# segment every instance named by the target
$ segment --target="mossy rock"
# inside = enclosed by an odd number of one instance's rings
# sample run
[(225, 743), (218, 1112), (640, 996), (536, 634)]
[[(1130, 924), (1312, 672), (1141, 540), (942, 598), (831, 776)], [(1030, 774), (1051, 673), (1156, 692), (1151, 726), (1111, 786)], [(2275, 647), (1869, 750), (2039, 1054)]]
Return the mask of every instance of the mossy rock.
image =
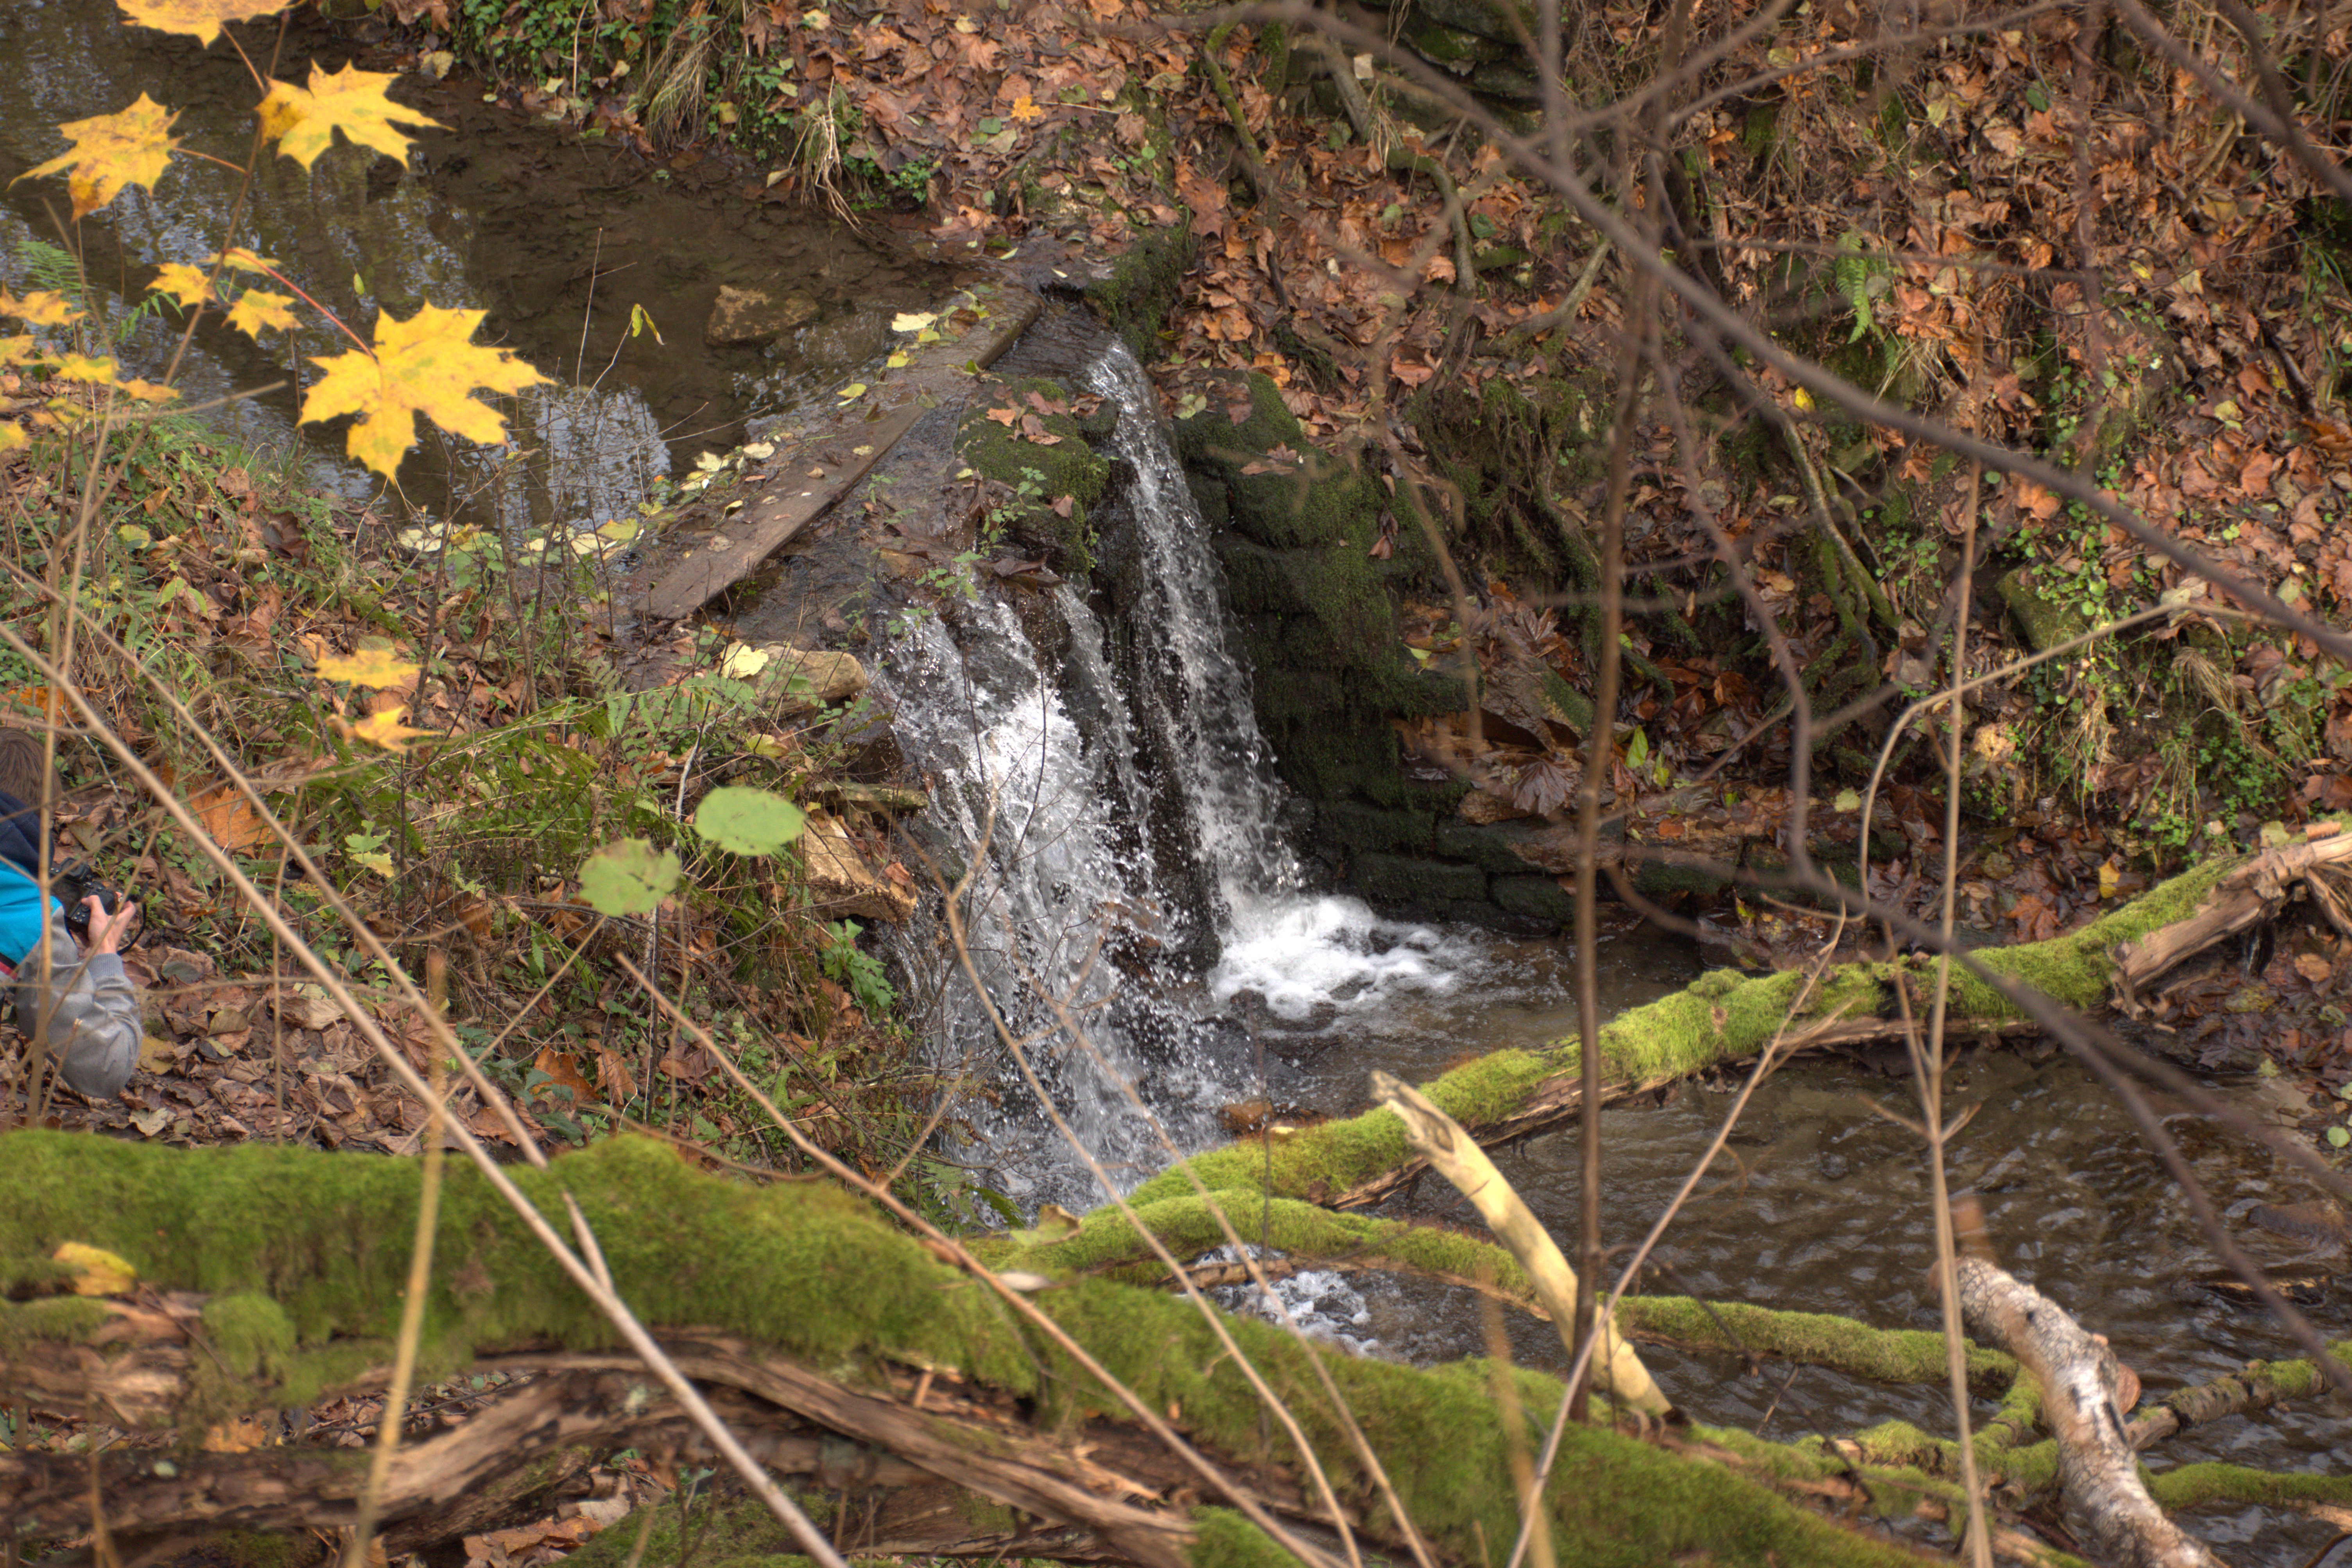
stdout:
[(1095, 314), (1123, 339), (1139, 362), (1149, 363), (1160, 355), (1162, 330), (1193, 258), (1196, 245), (1188, 227), (1180, 224), (1171, 228), (1144, 231), (1133, 246), (1112, 264), (1109, 275), (1087, 288), (1084, 297)]
[(1995, 584), (1996, 592), (2035, 652), (2045, 652), (2089, 631), (2094, 624), (2086, 615), (2071, 605), (2044, 597), (2039, 579), (2048, 567), (2030, 565), (2017, 568), (2003, 574)]
[(1591, 388), (1572, 378), (1558, 376), (1524, 385), (1496, 376), (1478, 382), (1454, 380), (1424, 389), (1412, 405), (1412, 416), (1440, 474), (1462, 497), (1462, 515), (1449, 543), (1465, 566), (1531, 580), (1540, 591), (1594, 590), (1598, 583), (1598, 565), (1591, 543), (1546, 514), (1541, 499), (1574, 493), (1597, 478), (1601, 457), (1599, 442), (1609, 414)]
[[(1118, 415), (1108, 404), (1098, 404), (1087, 414), (1039, 411), (1033, 396), (1051, 408), (1068, 410), (1073, 399), (1061, 384), (1045, 377), (980, 380), (956, 433), (956, 452), (974, 471), (1017, 492), (990, 521), (1009, 538), (1045, 553), (1055, 568), (1070, 573), (1084, 573), (1093, 564), (1087, 508), (1100, 500), (1108, 481), (1108, 464), (1090, 443), (1107, 437)], [(1012, 423), (991, 416), (1011, 409)]]
[(1442, 65), (1452, 66), (1505, 58), (1514, 51), (1515, 46), (1475, 33), (1431, 22), (1417, 21), (1408, 24), (1404, 35), (1406, 42), (1423, 58)]

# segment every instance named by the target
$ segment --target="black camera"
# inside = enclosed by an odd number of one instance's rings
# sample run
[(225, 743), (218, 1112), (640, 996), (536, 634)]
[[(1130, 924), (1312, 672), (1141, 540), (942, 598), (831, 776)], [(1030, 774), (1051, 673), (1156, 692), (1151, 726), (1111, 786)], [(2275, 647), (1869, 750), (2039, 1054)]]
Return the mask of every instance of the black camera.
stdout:
[(86, 865), (77, 862), (54, 873), (50, 889), (65, 907), (64, 924), (76, 940), (86, 943), (89, 939), (89, 911), (85, 901), (93, 896), (100, 900), (107, 913), (114, 913), (121, 906), (121, 895), (96, 877)]

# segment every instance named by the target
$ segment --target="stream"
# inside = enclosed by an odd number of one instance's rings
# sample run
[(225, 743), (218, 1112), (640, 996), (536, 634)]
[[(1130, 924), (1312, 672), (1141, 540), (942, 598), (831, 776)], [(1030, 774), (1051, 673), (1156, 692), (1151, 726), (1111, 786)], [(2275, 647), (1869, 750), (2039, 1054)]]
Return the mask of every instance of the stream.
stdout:
[[(1339, 1115), (1361, 1107), (1372, 1068), (1420, 1080), (1468, 1056), (1574, 1033), (1573, 958), (1566, 942), (1391, 921), (1308, 876), (1293, 852), (1299, 807), (1276, 784), (1225, 636), (1217, 571), (1140, 370), (1091, 329), (1053, 317), (1007, 358), (1007, 373), (1053, 374), (1119, 405), (1118, 499), (1102, 511), (1097, 573), (1021, 602), (993, 591), (910, 623), (866, 658), (910, 769), (938, 781), (922, 842), (973, 878), (963, 912), (988, 997), (1024, 1036), (1041, 1085), (1119, 1188), (1223, 1134), (1219, 1108), (1262, 1093), (1285, 1110)], [(348, 320), (429, 303), (486, 310), (484, 340), (514, 348), (556, 383), (510, 405), (515, 450), (421, 448), (402, 480), (425, 510), (521, 538), (627, 516), (703, 451), (739, 444), (751, 420), (798, 409), (880, 359), (892, 311), (932, 305), (958, 277), (689, 169), (555, 132), (480, 102), (478, 88), (406, 81), (398, 92), (454, 129), (420, 132), (408, 168), (336, 152), (308, 174), (282, 158), (263, 172), (247, 242)], [(1953, 1145), (1953, 1185), (1978, 1190), (2010, 1264), (2115, 1342), (2153, 1394), (2297, 1351), (2258, 1310), (2234, 1305), (2184, 1203), (2108, 1096), (2062, 1053), (2047, 1047), (1960, 1052), (1951, 1099), (1981, 1108)], [(1910, 1109), (1898, 1058), (1882, 1053), (1786, 1066), (1763, 1087), (1716, 1168), (1668, 1234), (1643, 1289), (1857, 1316), (1881, 1327), (1937, 1327), (1924, 1172), (1916, 1141), (1871, 1108)], [(233, 52), (124, 27), (102, 0), (24, 0), (0, 13), (0, 278), (19, 292), (38, 280), (26, 242), (51, 241), (55, 182), (5, 183), (59, 149), (55, 123), (113, 110), (162, 82), (184, 141), (226, 155), (247, 144), (255, 89)], [(1023, 1205), (1100, 1202), (1101, 1180), (1063, 1152), (933, 926), (905, 932), (897, 952), (942, 1058), (965, 1062), (992, 1092), (964, 1109), (978, 1135), (959, 1152)], [(1941, 1432), (1937, 1398), (1823, 1372), (1645, 1349), (1668, 1394), (1698, 1419), (1787, 1437), (1903, 1419)], [(133, 190), (80, 226), (94, 289), (134, 372), (161, 367), (175, 331), (105, 291), (156, 262), (201, 260), (235, 192), (226, 171), (183, 157), (153, 194)], [(1368, 1353), (1431, 1362), (1485, 1352), (1481, 1311), (1462, 1291), (1358, 1275), (1303, 1274), (1282, 1287), (1313, 1330)], [(1630, 1248), (1670, 1196), (1738, 1089), (1736, 1075), (1603, 1112), (1607, 1243)], [(2337, 1474), (2352, 1468), (2352, 1430), (2322, 1410), (2220, 1421), (2150, 1455), (2156, 1469), (2211, 1458)], [(2280, 1162), (2177, 1106), (2161, 1108), (2225, 1217), (2319, 1195)], [(324, 328), (262, 346), (216, 325), (199, 332), (180, 382), (191, 403), (311, 374), (301, 356), (331, 352)], [(1679, 988), (1701, 969), (1696, 948), (1649, 928), (1608, 921), (1597, 955), (1603, 1016)], [(296, 429), (290, 389), (228, 403), (209, 416), (244, 443), (297, 452), (318, 487), (358, 499), (375, 492), (327, 433)], [(700, 328), (720, 287), (785, 282), (807, 296), (805, 322), (767, 350), (705, 347)], [(2300, 1564), (2334, 1530), (2275, 1510), (2204, 1511), (2186, 1521), (2234, 1563)], [(1577, 1226), (1579, 1141), (1553, 1131), (1497, 1152), (1502, 1170), (1563, 1238)], [(1474, 1226), (1467, 1205), (1430, 1180), (1391, 1202), (1387, 1212)], [(383, 67), (315, 21), (297, 28), (291, 57)], [(1551, 1327), (1521, 1321), (1508, 1330), (1519, 1361), (1565, 1370)], [(2320, 1259), (2322, 1331), (2352, 1331), (2336, 1257)], [(2292, 1244), (2241, 1224), (2240, 1239), (2267, 1264), (2295, 1263)], [(917, 428), (905, 462), (939, 464), (940, 430)], [(633, 306), (650, 311), (667, 342), (628, 335)], [(2226, 1090), (2261, 1115), (2266, 1091), (2252, 1081)]]

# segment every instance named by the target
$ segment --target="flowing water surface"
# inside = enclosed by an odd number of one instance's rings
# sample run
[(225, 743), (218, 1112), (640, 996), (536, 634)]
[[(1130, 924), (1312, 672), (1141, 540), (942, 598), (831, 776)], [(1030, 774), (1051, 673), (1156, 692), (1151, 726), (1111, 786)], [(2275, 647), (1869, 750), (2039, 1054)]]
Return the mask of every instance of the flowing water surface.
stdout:
[[(961, 1154), (1019, 1201), (1083, 1207), (1221, 1135), (1219, 1108), (1257, 1095), (1307, 1112), (1353, 1111), (1375, 1067), (1414, 1079), (1486, 1049), (1546, 1046), (1574, 1030), (1573, 963), (1565, 942), (1385, 921), (1341, 890), (1315, 886), (1291, 848), (1297, 826), (1250, 716), (1249, 674), (1230, 657), (1215, 565), (1145, 380), (1125, 351), (1077, 329), (1017, 350), (1007, 368), (1055, 374), (1119, 405), (1119, 498), (1101, 512), (1097, 571), (1026, 602), (991, 594), (909, 621), (868, 657), (907, 763), (936, 786), (923, 841), (965, 891), (975, 991), (935, 925), (898, 943), (910, 992), (934, 997), (934, 1049), (975, 1066), (982, 1091), (961, 1109), (980, 1135)], [(245, 243), (278, 258), (320, 300), (354, 323), (429, 303), (486, 310), (486, 338), (519, 350), (555, 383), (510, 406), (519, 444), (531, 451), (421, 454), (403, 474), (409, 495), (516, 534), (626, 514), (698, 451), (740, 440), (746, 420), (820, 398), (883, 352), (882, 322), (954, 287), (948, 274), (677, 170), (486, 111), (461, 88), (400, 89), (452, 131), (423, 131), (407, 166), (337, 153), (306, 174), (281, 158), (264, 169)], [(1995, 1237), (2017, 1269), (2107, 1336), (2157, 1392), (2294, 1351), (2278, 1331), (2208, 1285), (2221, 1273), (2177, 1194), (2097, 1085), (2054, 1051), (1963, 1052), (1952, 1096), (1980, 1109), (1954, 1144), (1954, 1183), (1984, 1193)], [(1925, 1182), (1916, 1145), (1874, 1105), (1908, 1112), (1908, 1085), (1868, 1059), (1796, 1063), (1767, 1082), (1641, 1288), (1856, 1316), (1881, 1326), (1936, 1327)], [(180, 134), (209, 151), (241, 156), (255, 89), (233, 54), (124, 27), (101, 0), (21, 0), (0, 11), (0, 184), (62, 148), (56, 123), (121, 109), (144, 89), (184, 110)], [(152, 374), (172, 353), (171, 323), (131, 310), (148, 268), (210, 253), (235, 189), (229, 175), (183, 158), (152, 195), (134, 190), (79, 226), (94, 300), (131, 364)], [(1669, 1394), (1700, 1418), (1785, 1436), (1903, 1418), (1943, 1431), (1934, 1398), (1823, 1373), (1649, 1351)], [(1437, 1361), (1483, 1350), (1480, 1310), (1454, 1291), (1358, 1275), (1313, 1274), (1283, 1287), (1314, 1328), (1369, 1353)], [(1604, 1113), (1607, 1243), (1628, 1248), (1664, 1205), (1737, 1089), (1728, 1078)], [(325, 329), (263, 344), (212, 326), (199, 332), (181, 380), (194, 402), (285, 381), (287, 390), (226, 405), (210, 416), (252, 443), (290, 445), (304, 356), (335, 350)], [(2156, 1468), (2211, 1457), (2342, 1474), (2352, 1445), (2341, 1417), (2300, 1409), (2225, 1423), (2164, 1446)], [(2315, 1195), (2277, 1160), (2173, 1106), (2168, 1119), (2225, 1215)], [(1620, 925), (1596, 953), (1604, 1014), (1667, 993), (1698, 973), (1695, 951), (1657, 932)], [(768, 350), (704, 348), (700, 322), (725, 283), (805, 290), (809, 321)], [(1575, 1134), (1556, 1131), (1501, 1152), (1502, 1170), (1563, 1236), (1575, 1231), (1580, 1162)], [(2299, 1563), (2326, 1527), (2254, 1509), (2192, 1521), (2233, 1563)], [(37, 279), (57, 188), (27, 181), (0, 205), (0, 279), (20, 290)], [(1071, 1156), (997, 1040), (1001, 1018), (1100, 1174)], [(356, 496), (371, 488), (328, 444), (299, 447), (320, 487)], [(1391, 1211), (1467, 1223), (1455, 1197), (1424, 1182)], [(1541, 1367), (1565, 1363), (1548, 1325), (1513, 1325), (1514, 1354)], [(315, 26), (295, 41), (331, 68), (355, 48)], [(2312, 1310), (2332, 1333), (2351, 1326), (2339, 1286)], [(2241, 1230), (2265, 1262), (2294, 1262), (2288, 1244)], [(664, 329), (665, 344), (627, 332), (638, 304)]]

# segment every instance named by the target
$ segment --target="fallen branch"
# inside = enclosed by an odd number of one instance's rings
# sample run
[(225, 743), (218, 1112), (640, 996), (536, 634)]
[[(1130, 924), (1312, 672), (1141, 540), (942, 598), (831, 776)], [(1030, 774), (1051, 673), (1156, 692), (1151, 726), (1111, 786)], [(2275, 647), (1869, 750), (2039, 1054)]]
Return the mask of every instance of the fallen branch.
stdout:
[(2043, 1413), (2057, 1436), (2063, 1499), (2094, 1560), (2125, 1568), (2221, 1568), (2208, 1548), (2173, 1525), (2141, 1484), (2133, 1446), (2116, 1403), (2120, 1367), (2104, 1338), (2089, 1335), (2062, 1309), (1994, 1264), (1967, 1256), (1958, 1263), (1961, 1306), (1975, 1331), (2001, 1343), (2042, 1384)]

